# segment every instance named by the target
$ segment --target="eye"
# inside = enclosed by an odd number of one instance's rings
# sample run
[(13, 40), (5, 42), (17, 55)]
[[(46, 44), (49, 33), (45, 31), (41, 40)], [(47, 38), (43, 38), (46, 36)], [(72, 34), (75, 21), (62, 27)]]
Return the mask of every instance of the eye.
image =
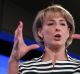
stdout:
[(48, 23), (48, 26), (50, 26), (54, 25), (54, 23)]
[(67, 25), (65, 23), (61, 23), (62, 27), (63, 26)]

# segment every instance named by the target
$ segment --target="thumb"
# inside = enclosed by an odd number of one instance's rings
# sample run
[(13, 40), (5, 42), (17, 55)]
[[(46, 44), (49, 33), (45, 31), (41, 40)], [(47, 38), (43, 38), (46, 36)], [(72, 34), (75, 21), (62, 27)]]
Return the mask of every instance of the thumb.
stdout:
[(29, 46), (28, 45), (28, 50), (36, 49), (40, 47), (38, 44), (33, 44)]

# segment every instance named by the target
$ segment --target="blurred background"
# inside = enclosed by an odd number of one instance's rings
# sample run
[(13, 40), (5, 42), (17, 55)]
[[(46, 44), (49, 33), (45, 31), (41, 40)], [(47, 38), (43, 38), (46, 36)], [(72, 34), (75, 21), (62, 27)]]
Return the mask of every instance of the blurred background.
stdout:
[[(36, 43), (33, 37), (32, 31), (32, 27), (34, 19), (38, 11), (48, 6), (48, 5), (55, 4), (59, 4), (63, 6), (65, 8), (70, 11), (70, 12), (73, 16), (75, 20), (76, 29), (76, 33), (79, 34), (80, 34), (80, 0), (28, 0), (30, 1), (26, 0), (0, 0), (0, 74), (8, 74), (8, 62), (12, 49), (13, 46), (14, 32), (18, 25), (18, 23), (21, 19), (22, 20), (24, 24), (23, 33), (25, 43), (29, 45), (35, 43)], [(80, 40), (73, 40), (73, 44), (68, 47), (68, 54), (72, 57), (77, 59), (80, 60)], [(31, 51), (20, 60), (24, 60), (23, 61), (32, 59), (32, 58), (41, 56), (43, 52), (43, 49), (41, 48), (38, 49), (33, 51)]]

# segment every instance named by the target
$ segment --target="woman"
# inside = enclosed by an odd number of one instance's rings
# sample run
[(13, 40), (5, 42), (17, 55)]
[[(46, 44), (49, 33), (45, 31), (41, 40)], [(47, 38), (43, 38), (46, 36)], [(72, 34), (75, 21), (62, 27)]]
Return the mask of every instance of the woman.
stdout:
[[(72, 39), (75, 38), (76, 38), (80, 39), (80, 35), (74, 34), (75, 30), (74, 21), (72, 15), (65, 9), (61, 6), (59, 5), (53, 5), (51, 6), (50, 6), (40, 11), (37, 15), (33, 24), (33, 32), (35, 39), (38, 43), (40, 45), (35, 44), (28, 46), (24, 43), (23, 38), (22, 32), (23, 26), (23, 24), (21, 20), (19, 24), (19, 25), (15, 32), (15, 35), (14, 44), (11, 56), (9, 62), (9, 74), (19, 74), (17, 73), (24, 74), (42, 74), (40, 73), (49, 74), (67, 74), (65, 73), (72, 74), (80, 74), (80, 63), (76, 60), (75, 60), (72, 58), (68, 56), (66, 51), (68, 46), (72, 43)], [(19, 59), (26, 54), (31, 50), (34, 49), (39, 48), (39, 45), (43, 47), (44, 47), (44, 52), (42, 56), (38, 58), (34, 58), (33, 60), (27, 62), (19, 63)], [(19, 68), (18, 66), (19, 64)]]

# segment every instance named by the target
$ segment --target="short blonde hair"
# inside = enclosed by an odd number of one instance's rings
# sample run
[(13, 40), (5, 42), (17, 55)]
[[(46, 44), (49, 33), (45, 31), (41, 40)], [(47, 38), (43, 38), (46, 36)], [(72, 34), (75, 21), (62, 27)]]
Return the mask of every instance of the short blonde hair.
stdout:
[[(50, 11), (53, 12), (54, 15), (56, 11), (57, 12), (61, 14), (63, 16), (61, 17), (65, 17), (63, 18), (67, 21), (68, 25), (69, 29), (70, 27), (70, 35), (74, 34), (75, 30), (74, 21), (73, 17), (70, 13), (69, 11), (68, 11), (60, 5), (56, 4), (49, 6), (46, 8), (38, 12), (38, 13), (34, 21), (33, 26), (33, 34), (36, 41), (36, 42), (42, 46), (44, 46), (44, 44), (43, 40), (38, 34), (39, 27), (40, 28), (42, 28), (45, 17), (46, 13)], [(66, 47), (68, 47), (72, 42), (72, 38), (70, 37), (69, 37), (66, 43)]]

